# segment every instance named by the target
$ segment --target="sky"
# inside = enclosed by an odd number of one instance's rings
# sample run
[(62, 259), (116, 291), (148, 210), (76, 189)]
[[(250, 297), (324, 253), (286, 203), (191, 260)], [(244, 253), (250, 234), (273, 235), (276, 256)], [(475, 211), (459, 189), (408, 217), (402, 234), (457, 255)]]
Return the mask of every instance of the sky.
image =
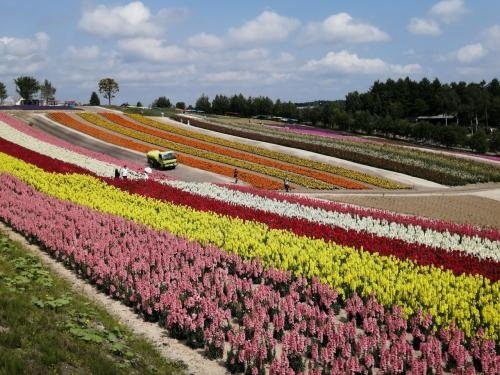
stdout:
[(421, 0), (417, 1), (395, 0), (269, 0), (233, 1), (219, 0), (205, 1), (197, 0), (171, 1), (149, 0), (137, 1), (75, 0), (0, 0), (0, 81), (6, 85), (8, 96), (18, 97), (13, 80), (20, 76), (32, 76), (42, 83), (46, 78), (56, 89), (56, 99), (88, 103), (92, 92), (98, 92), (98, 81), (103, 78), (113, 78), (119, 85), (119, 92), (111, 102), (149, 105), (158, 97), (165, 96), (174, 104), (178, 102), (194, 105), (200, 96), (205, 95), (211, 100), (217, 95), (267, 96), (273, 100), (300, 102), (343, 99), (351, 91), (365, 92), (377, 81), (409, 77), (414, 80), (438, 78), (442, 83), (490, 81), (500, 76), (500, 0)]

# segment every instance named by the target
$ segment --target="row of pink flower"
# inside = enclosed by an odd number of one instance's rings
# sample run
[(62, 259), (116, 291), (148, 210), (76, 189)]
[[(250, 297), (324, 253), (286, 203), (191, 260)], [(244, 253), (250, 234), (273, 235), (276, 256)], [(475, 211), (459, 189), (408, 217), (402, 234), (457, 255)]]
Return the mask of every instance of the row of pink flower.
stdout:
[[(237, 189), (244, 192), (274, 200), (285, 201), (326, 210), (352, 214), (361, 217), (371, 217), (375, 219), (384, 220), (401, 224), (419, 226), (425, 229), (430, 229), (442, 232), (454, 233), (471, 237), (476, 236), (493, 240), (500, 241), (500, 231), (495, 228), (480, 228), (472, 225), (452, 223), (410, 215), (406, 215), (383, 210), (359, 207), (359, 206), (285, 194), (232, 184), (227, 188)], [(11, 116), (0, 112), (0, 120), (11, 126), (32, 136), (53, 144), (72, 150), (79, 153), (93, 157), (98, 160), (104, 161), (119, 165), (123, 164), (123, 160), (116, 159), (100, 153), (93, 152), (81, 147), (76, 146), (40, 131), (29, 126), (25, 123)], [(165, 174), (159, 174), (151, 176), (156, 179), (167, 178)], [(140, 170), (142, 166), (127, 162), (133, 168)]]
[(400, 308), (395, 306), (388, 312), (372, 297), (363, 302), (356, 294), (342, 302), (335, 291), (317, 281), (291, 277), (290, 273), (273, 269), (264, 270), (257, 261), (244, 261), (213, 246), (202, 246), (112, 215), (105, 214), (42, 194), (13, 176), (2, 174), (0, 178), (0, 218), (105, 291), (131, 305), (148, 319), (157, 320), (175, 337), (195, 348), (202, 347), (211, 358), (224, 357), (224, 343), (229, 345), (225, 363), (231, 371), (243, 372), (249, 369), (261, 371), (267, 367), (270, 374), (299, 373), (308, 370), (311, 374), (373, 371), (378, 368), (384, 373), (441, 373), (448, 370), (471, 373), (497, 374), (500, 369), (500, 358), (494, 341), (482, 339), (481, 332), (472, 340), (466, 340), (462, 332), (454, 327), (434, 332), (431, 317), (418, 314), (408, 321), (404, 319)]
[[(479, 259), (473, 256), (457, 251), (451, 252), (414, 243), (408, 243), (401, 240), (325, 225), (298, 218), (285, 218), (277, 214), (249, 208), (242, 209), (236, 205), (200, 196), (169, 186), (163, 185), (155, 181), (134, 181), (110, 179), (96, 176), (110, 184), (130, 192), (182, 205), (190, 206), (197, 210), (215, 212), (232, 217), (261, 222), (272, 228), (290, 230), (296, 234), (325, 240), (373, 252), (388, 256), (395, 256), (401, 259), (411, 259), (421, 265), (443, 266), (457, 274), (480, 274), (493, 281), (500, 280), (500, 268), (498, 263), (490, 259)], [(49, 172), (94, 174), (80, 167), (45, 156), (5, 140), (0, 139), (0, 150), (25, 161), (36, 165)]]

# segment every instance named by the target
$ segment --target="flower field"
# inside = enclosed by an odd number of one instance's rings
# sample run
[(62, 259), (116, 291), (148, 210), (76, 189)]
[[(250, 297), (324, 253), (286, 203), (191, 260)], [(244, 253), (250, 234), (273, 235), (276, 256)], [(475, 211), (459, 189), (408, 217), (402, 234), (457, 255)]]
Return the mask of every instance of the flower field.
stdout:
[(495, 374), (500, 373), (500, 232), (496, 229), (456, 224), (244, 187), (236, 188), (153, 178), (146, 181), (112, 179), (110, 173), (119, 161), (48, 139), (6, 115), (0, 115), (0, 218), (102, 290), (132, 307), (146, 319), (157, 322), (173, 336), (193, 348), (202, 348), (209, 358), (222, 358), (230, 372), (256, 374), (316, 374), (367, 373), (400, 374), (478, 373)]
[[(407, 174), (446, 185), (462, 185), (481, 182), (500, 181), (500, 168), (494, 167), (488, 163), (480, 162), (443, 154), (439, 154), (393, 145), (347, 139), (338, 139), (330, 137), (320, 137), (273, 129), (268, 127), (260, 127), (256, 129), (238, 124), (215, 124), (199, 119), (190, 118), (191, 125), (202, 128), (245, 138), (268, 142), (299, 149), (307, 150), (375, 167)], [(183, 116), (176, 116), (180, 121)]]
[[(139, 124), (119, 115), (108, 113), (97, 115), (93, 113), (79, 113), (79, 117), (97, 126), (120, 135), (129, 137), (158, 147), (170, 149), (177, 151), (184, 155), (189, 155), (206, 160), (233, 167), (238, 167), (243, 173), (242, 179), (249, 182), (245, 176), (246, 172), (254, 172), (282, 181), (286, 176), (293, 183), (311, 189), (334, 189), (338, 188), (357, 189), (366, 189), (370, 188), (365, 183), (389, 189), (398, 189), (406, 187), (385, 179), (354, 171), (259, 148), (202, 134), (159, 122), (139, 115), (130, 117), (148, 126)], [(64, 114), (50, 113), (51, 118), (66, 125), (76, 120)]]

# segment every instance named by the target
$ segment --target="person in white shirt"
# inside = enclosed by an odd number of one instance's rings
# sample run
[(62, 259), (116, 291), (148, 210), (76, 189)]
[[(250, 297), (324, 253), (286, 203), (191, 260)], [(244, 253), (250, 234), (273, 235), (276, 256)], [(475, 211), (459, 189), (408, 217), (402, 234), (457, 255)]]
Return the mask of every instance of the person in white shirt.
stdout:
[(121, 178), (126, 179), (128, 178), (128, 169), (126, 165), (125, 164), (121, 170)]

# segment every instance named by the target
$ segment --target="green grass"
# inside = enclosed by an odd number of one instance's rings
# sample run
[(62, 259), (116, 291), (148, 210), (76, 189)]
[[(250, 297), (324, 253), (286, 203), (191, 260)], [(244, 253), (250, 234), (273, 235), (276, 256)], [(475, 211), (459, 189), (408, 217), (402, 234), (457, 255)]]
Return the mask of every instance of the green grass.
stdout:
[(40, 263), (39, 259), (20, 244), (12, 241), (0, 230), (0, 374), (151, 374), (184, 374), (186, 369), (184, 364), (166, 361), (153, 346), (144, 339), (133, 335), (108, 313), (84, 296), (71, 291), (70, 285)]

